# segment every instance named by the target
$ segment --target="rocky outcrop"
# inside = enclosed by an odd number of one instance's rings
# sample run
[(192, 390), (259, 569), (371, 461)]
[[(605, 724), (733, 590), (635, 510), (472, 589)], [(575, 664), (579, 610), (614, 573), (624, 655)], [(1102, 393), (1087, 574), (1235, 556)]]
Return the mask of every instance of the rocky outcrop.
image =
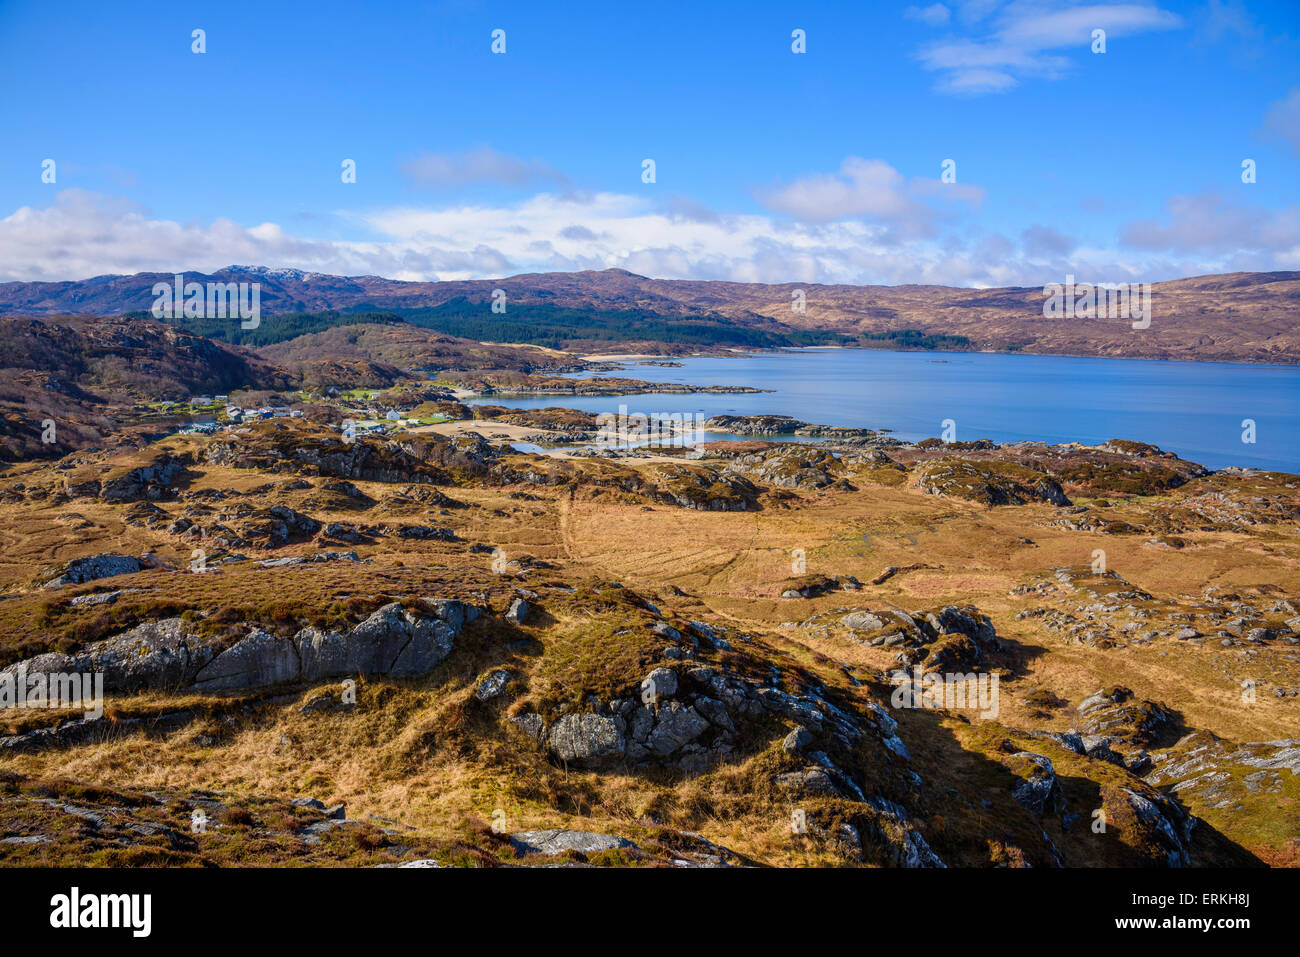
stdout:
[(481, 476), (488, 472), (499, 452), (475, 433), (447, 438), (433, 435), (405, 436), (401, 441), (358, 438), (349, 442), (345, 437), (304, 429), (277, 429), (273, 423), (226, 435), (208, 444), (204, 452), (205, 461), (213, 465), (334, 477), (343, 479), (406, 484), (453, 484), (453, 472)]
[(844, 466), (831, 452), (806, 444), (792, 443), (775, 446), (769, 449), (735, 457), (728, 462), (728, 470), (767, 485), (790, 489), (815, 490), (838, 484), (850, 488), (843, 478)]
[(131, 556), (106, 553), (69, 561), (54, 576), (43, 583), (42, 588), (55, 588), (83, 583), (103, 578), (139, 572), (144, 567), (140, 560)]
[(1148, 783), (1173, 792), (1197, 808), (1199, 813), (1240, 813), (1243, 807), (1257, 802), (1265, 807), (1281, 799), (1288, 786), (1300, 772), (1300, 739), (1281, 739), (1262, 742), (1236, 743), (1222, 739), (1210, 732), (1202, 730), (1186, 735), (1169, 748), (1151, 754), (1151, 769), (1144, 776)]
[(418, 610), (405, 609), (398, 602), (385, 605), (348, 631), (323, 631), (309, 626), (292, 637), (278, 637), (256, 627), (229, 647), (212, 637), (199, 634), (183, 617), (142, 624), (74, 655), (48, 653), (8, 667), (0, 675), (37, 674), (103, 672), (105, 692), (123, 693), (150, 690), (190, 689), (206, 692), (236, 691), (294, 682), (310, 682), (350, 675), (387, 675), (395, 677), (413, 677), (429, 673), (446, 659), (464, 625), (478, 617), (479, 608), (455, 600), (425, 599)]
[(1148, 749), (1171, 738), (1178, 724), (1176, 715), (1156, 702), (1137, 699), (1130, 689), (1120, 686), (1111, 686), (1100, 690), (1081, 702), (1077, 710), (1080, 722), (1077, 730), (1085, 753), (1092, 757), (1124, 765), (1138, 773), (1149, 766)]
[(648, 482), (633, 482), (636, 490), (655, 500), (683, 508), (705, 511), (744, 511), (757, 509), (760, 490), (745, 478), (710, 467), (673, 464), (654, 465), (647, 473)]
[(922, 673), (969, 673), (985, 666), (989, 655), (1002, 650), (1002, 644), (990, 619), (972, 606), (944, 606), (932, 611), (907, 612), (897, 609), (874, 611), (860, 609), (841, 616), (836, 623), (850, 630), (851, 637), (867, 646), (898, 647), (898, 661), (910, 668), (919, 668)]
[(1071, 504), (1058, 482), (1049, 476), (1022, 467), (998, 463), (978, 462), (955, 458), (945, 458), (924, 463), (913, 471), (913, 481), (917, 488), (931, 494), (962, 498), (991, 506), (1017, 505), (1038, 502), (1067, 507)]
[(621, 756), (625, 746), (625, 740), (619, 725), (611, 716), (598, 714), (574, 714), (560, 717), (549, 730), (548, 740), (551, 752), (563, 762), (586, 768), (602, 766)]
[(513, 833), (509, 836), (510, 842), (518, 852), (553, 856), (571, 852), (587, 854), (619, 849), (636, 849), (636, 845), (629, 840), (612, 835), (581, 831), (556, 829)]
[(830, 576), (821, 575), (807, 577), (785, 585), (780, 596), (784, 599), (807, 598), (815, 598), (835, 591), (844, 590), (856, 591), (861, 589), (861, 584), (854, 576)]
[(1102, 788), (1102, 806), (1108, 831), (1113, 829), (1117, 834), (1119, 841), (1133, 852), (1145, 863), (1158, 863), (1170, 868), (1181, 868), (1189, 865), (1191, 857), (1190, 850), (1196, 819), (1186, 813), (1176, 800), (1136, 781), (1134, 787), (1108, 785)]
[(1012, 790), (1013, 796), (1024, 808), (1034, 814), (1056, 814), (1062, 810), (1064, 799), (1052, 762), (1044, 755), (1022, 751), (1011, 755), (1005, 762), (1018, 779)]
[(784, 415), (764, 415), (742, 416), (728, 414), (709, 417), (701, 425), (705, 431), (719, 432), (748, 436), (794, 434), (797, 429), (805, 427), (810, 424)]
[(906, 748), (897, 737), (897, 724), (881, 707), (873, 705), (860, 715), (851, 714), (819, 694), (795, 695), (737, 674), (720, 665), (656, 667), (642, 681), (635, 696), (616, 698), (587, 713), (562, 715), (550, 722), (533, 712), (514, 716), (511, 720), (563, 762), (585, 768), (606, 768), (625, 763), (635, 766), (674, 766), (687, 770), (703, 770), (735, 754), (743, 738), (757, 732), (779, 739), (786, 731), (776, 732), (782, 722), (791, 722), (800, 729), (800, 753), (804, 752), (835, 781), (840, 793), (862, 801), (861, 787), (827, 755), (852, 753), (865, 738), (877, 738), (885, 763), (910, 760)]
[(119, 503), (162, 499), (175, 493), (175, 485), (192, 462), (191, 454), (176, 455), (166, 452), (159, 452), (149, 464), (132, 469), (125, 474), (108, 479), (101, 484), (99, 495), (103, 501)]
[(277, 505), (266, 508), (256, 508), (243, 502), (222, 509), (208, 518), (206, 506), (198, 510), (186, 509), (189, 514), (178, 517), (168, 528), (169, 532), (192, 540), (210, 542), (223, 548), (239, 548), (244, 547), (272, 549), (307, 540), (321, 531), (321, 523), (309, 516), (283, 505)]

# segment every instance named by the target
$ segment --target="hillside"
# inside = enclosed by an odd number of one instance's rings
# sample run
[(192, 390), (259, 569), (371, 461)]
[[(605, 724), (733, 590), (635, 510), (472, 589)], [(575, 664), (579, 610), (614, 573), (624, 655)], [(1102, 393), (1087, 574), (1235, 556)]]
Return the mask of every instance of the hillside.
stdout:
[(350, 385), (361, 387), (388, 385), (407, 374), (486, 368), (527, 372), (577, 367), (575, 357), (534, 346), (491, 345), (442, 334), (400, 322), (394, 324), (346, 325), (300, 336), (258, 349), (259, 355), (299, 376), (306, 385)]
[[(1300, 305), (1300, 272), (1242, 273), (1198, 277), (1154, 284), (1151, 327), (1134, 331), (1126, 321), (1087, 319), (1044, 319), (1042, 288), (971, 289), (934, 286), (771, 285), (714, 281), (656, 280), (617, 270), (521, 275), (503, 279), (439, 282), (405, 282), (372, 276), (343, 277), (259, 267), (229, 267), (214, 274), (186, 273), (194, 281), (260, 281), (264, 315), (329, 312), (390, 313), (444, 332), (477, 339), (536, 342), (563, 349), (625, 351), (629, 344), (669, 343), (664, 351), (687, 351), (704, 347), (791, 345), (836, 342), (827, 335), (848, 337), (865, 346), (892, 347), (909, 343), (892, 338), (909, 329), (918, 334), (964, 337), (937, 347), (1058, 354), (1179, 359), (1202, 361), (1300, 362), (1300, 335), (1294, 318)], [(149, 309), (153, 282), (170, 281), (170, 274), (144, 273), (71, 282), (0, 284), (0, 315), (39, 316), (61, 313), (115, 315)], [(493, 289), (505, 289), (509, 311), (503, 317), (489, 310)], [(806, 311), (796, 314), (790, 305), (796, 288), (805, 291)], [(730, 337), (718, 329), (735, 328)]]
[[(149, 415), (147, 403), (180, 402), (195, 394), (227, 393), (240, 388), (278, 390), (289, 387), (292, 377), (253, 354), (153, 322), (66, 317), (48, 319), (0, 319), (0, 459), (61, 455), (72, 449), (101, 443), (118, 432), (156, 433), (167, 428), (167, 416)], [(56, 423), (52, 441), (42, 441), (42, 422)]]
[[(363, 864), (672, 866), (1139, 867), (1296, 865), (1298, 618), (1295, 543), (1300, 504), (1295, 475), (1213, 473), (1136, 441), (1081, 447), (906, 444), (878, 435), (800, 446), (758, 440), (611, 460), (526, 455), (488, 439), (503, 426), (490, 419), (469, 432), (347, 442), (333, 428), (269, 421), (208, 437), (179, 435), (134, 452), (88, 453), (0, 480), (0, 673), (103, 672), (105, 715), (15, 709), (0, 716), (0, 827), (17, 839), (0, 844), (3, 864), (195, 865)], [(926, 699), (925, 681), (998, 682), (988, 699)], [(535, 428), (581, 421), (554, 408), (528, 418)], [(1108, 567), (1088, 566), (1100, 544)]]

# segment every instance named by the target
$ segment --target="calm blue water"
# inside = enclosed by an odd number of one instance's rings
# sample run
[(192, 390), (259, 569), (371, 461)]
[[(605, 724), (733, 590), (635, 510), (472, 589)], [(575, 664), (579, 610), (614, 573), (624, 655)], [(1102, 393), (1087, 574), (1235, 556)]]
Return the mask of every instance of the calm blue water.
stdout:
[[(614, 397), (562, 397), (482, 400), (522, 408), (558, 405), (595, 412), (616, 412), (623, 403), (630, 413), (785, 414), (812, 423), (890, 429), (905, 441), (940, 435), (943, 419), (955, 419), (957, 440), (1076, 442), (1092, 444), (1116, 437), (1146, 441), (1213, 468), (1237, 465), (1300, 473), (1300, 367), (1018, 355), (807, 349), (724, 358), (686, 358), (681, 369), (629, 364), (619, 375), (656, 382), (749, 386), (774, 390), (769, 393), (732, 395), (652, 394)], [(1243, 443), (1243, 419), (1256, 422), (1256, 442)]]

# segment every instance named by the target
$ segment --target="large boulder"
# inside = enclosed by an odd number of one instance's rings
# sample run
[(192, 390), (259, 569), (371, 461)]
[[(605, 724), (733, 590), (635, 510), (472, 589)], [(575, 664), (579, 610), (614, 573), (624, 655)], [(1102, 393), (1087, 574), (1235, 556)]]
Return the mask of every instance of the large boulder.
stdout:
[(1044, 755), (1022, 751), (1011, 755), (1007, 763), (1019, 778), (1012, 790), (1013, 796), (1021, 805), (1034, 814), (1056, 813), (1062, 803), (1062, 792), (1051, 761)]
[(886, 627), (888, 622), (873, 612), (865, 610), (856, 610), (842, 617), (840, 621), (843, 626), (852, 630), (865, 631), (875, 631)]
[(192, 686), (199, 691), (218, 691), (239, 690), (277, 684), (295, 680), (299, 677), (299, 658), (292, 639), (276, 637), (260, 629), (254, 629), (243, 639), (219, 655), (200, 671)]
[(69, 561), (51, 578), (42, 585), (43, 588), (54, 588), (75, 584), (79, 584), (103, 578), (139, 572), (143, 567), (139, 559), (131, 556), (106, 553)]
[[(40, 655), (21, 663), (28, 675), (45, 674), (103, 673), (105, 692), (128, 693), (148, 689), (174, 689), (189, 686), (199, 672), (218, 652), (213, 640), (195, 636), (180, 617), (141, 624), (116, 636), (93, 644), (75, 655), (52, 653)], [(16, 675), (20, 665), (15, 664), (0, 672)]]
[(454, 600), (430, 599), (424, 601), (434, 614), (408, 610), (396, 602), (382, 607), (349, 631), (325, 631), (309, 626), (292, 637), (278, 637), (256, 628), (224, 651), (216, 639), (197, 635), (182, 617), (144, 623), (72, 655), (48, 652), (0, 671), (17, 675), (20, 666), (28, 675), (103, 672), (108, 692), (193, 688), (204, 691), (240, 690), (295, 681), (315, 681), (352, 674), (365, 675), (422, 676), (446, 660), (464, 623), (477, 617), (479, 609)]
[(425, 601), (433, 609), (434, 617), (413, 612), (394, 602), (381, 607), (350, 631), (342, 632), (305, 628), (294, 639), (301, 660), (302, 680), (311, 681), (351, 674), (386, 674), (402, 677), (413, 677), (429, 673), (447, 658), (464, 623), (477, 617), (478, 610), (457, 601), (437, 599)]
[(631, 841), (617, 836), (573, 830), (549, 829), (545, 830), (520, 832), (509, 835), (511, 844), (520, 852), (555, 856), (566, 852), (593, 853), (624, 848), (635, 849), (636, 845)]
[(549, 743), (552, 751), (561, 761), (581, 767), (597, 767), (608, 763), (623, 754), (625, 743), (623, 734), (613, 718), (605, 715), (590, 713), (565, 715), (556, 721), (550, 730)]
[(652, 751), (660, 755), (667, 755), (677, 751), (697, 738), (710, 727), (709, 721), (702, 716), (691, 706), (672, 701), (659, 709), (653, 729), (646, 739), (646, 746)]
[(182, 618), (172, 618), (142, 624), (94, 645), (82, 657), (90, 670), (103, 672), (105, 676), (105, 691), (127, 692), (145, 689), (181, 688), (193, 682), (198, 673), (216, 656), (218, 648), (214, 641), (194, 634)]

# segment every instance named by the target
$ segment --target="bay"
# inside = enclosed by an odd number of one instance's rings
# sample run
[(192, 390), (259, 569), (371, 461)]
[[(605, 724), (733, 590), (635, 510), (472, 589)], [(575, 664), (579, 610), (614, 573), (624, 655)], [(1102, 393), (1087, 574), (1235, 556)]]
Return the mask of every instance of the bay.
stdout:
[[(940, 436), (946, 419), (954, 420), (957, 441), (987, 438), (997, 442), (1032, 441), (1095, 444), (1115, 437), (1148, 442), (1208, 467), (1249, 466), (1300, 474), (1300, 367), (1271, 365), (1084, 358), (1014, 354), (959, 353), (811, 348), (724, 357), (688, 357), (678, 369), (629, 363), (618, 375), (654, 382), (744, 386), (773, 390), (756, 394), (644, 394), (608, 397), (490, 397), (479, 401), (521, 408), (561, 406), (595, 412), (660, 414), (783, 414), (816, 424), (889, 429), (904, 441)], [(1245, 419), (1254, 421), (1254, 442), (1243, 441)]]

